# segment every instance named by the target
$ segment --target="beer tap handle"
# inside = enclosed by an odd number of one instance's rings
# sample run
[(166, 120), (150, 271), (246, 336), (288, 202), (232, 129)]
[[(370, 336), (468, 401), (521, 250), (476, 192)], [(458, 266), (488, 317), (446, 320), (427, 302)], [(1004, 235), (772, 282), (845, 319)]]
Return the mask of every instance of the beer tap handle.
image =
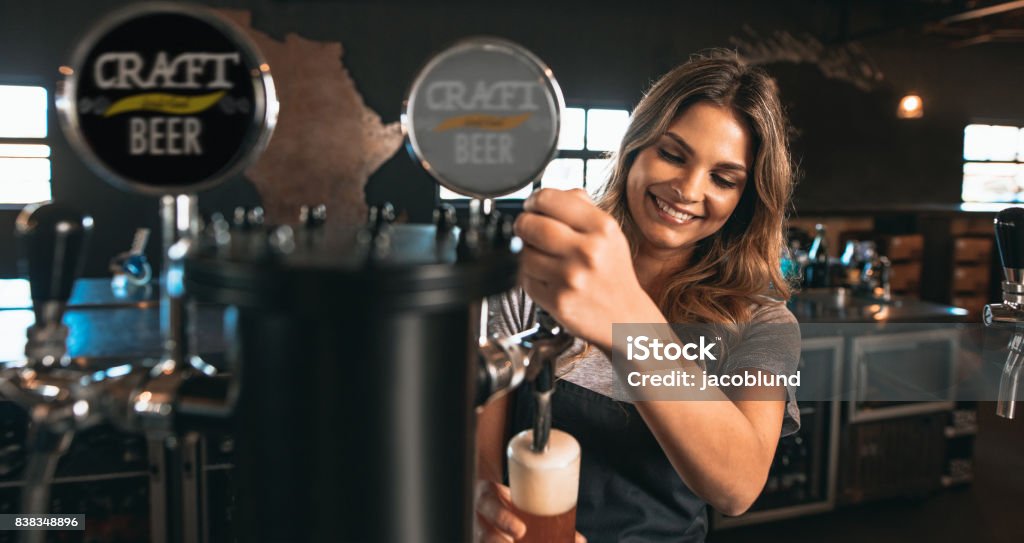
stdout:
[(1024, 208), (1012, 207), (999, 212), (994, 221), (995, 238), (1004, 274), (1004, 280), (1002, 284), (1003, 303), (986, 305), (984, 313), (984, 321), (987, 326), (1008, 325), (1014, 327), (1014, 334), (1008, 347), (1009, 352), (1001, 376), (997, 401), (997, 415), (1011, 419), (1015, 417), (1015, 403), (1022, 365), (1024, 345)]
[(92, 218), (64, 205), (52, 203), (44, 203), (25, 207), (16, 220), (16, 232), (22, 247), (24, 257), (23, 262), (30, 280), (33, 303), (37, 306), (47, 302), (66, 303), (70, 296), (74, 280), (81, 270), (86, 243), (93, 226)]
[(367, 225), (371, 230), (374, 235), (378, 234), (396, 221), (397, 215), (394, 206), (389, 202), (385, 202), (379, 205), (373, 205), (368, 208), (368, 214)]
[[(1024, 208), (1012, 207), (999, 212), (994, 221), (995, 238), (1001, 262), (1004, 270), (1019, 270), (1024, 269)], [(1005, 278), (1009, 282), (1018, 282), (1023, 278), (1019, 275), (1009, 275)]]
[(307, 229), (313, 230), (323, 226), (327, 219), (327, 209), (325, 204), (320, 204), (316, 205), (301, 205), (299, 219), (300, 223)]
[(436, 228), (436, 234), (439, 237), (449, 234), (457, 226), (457, 218), (456, 209), (451, 204), (443, 203), (433, 211), (433, 222)]

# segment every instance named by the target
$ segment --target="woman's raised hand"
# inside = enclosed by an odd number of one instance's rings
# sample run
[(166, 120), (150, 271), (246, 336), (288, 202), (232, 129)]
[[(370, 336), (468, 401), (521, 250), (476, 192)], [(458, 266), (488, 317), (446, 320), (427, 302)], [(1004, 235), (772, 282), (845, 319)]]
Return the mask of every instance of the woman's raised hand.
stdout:
[(585, 191), (578, 189), (568, 191), (541, 189), (524, 201), (524, 212), (516, 219), (515, 232), (523, 241), (520, 274), (523, 287), (534, 301), (549, 312), (574, 335), (609, 351), (612, 343), (612, 322), (660, 322), (663, 318), (657, 307), (640, 285), (634, 270), (628, 241), (614, 218), (594, 205)]

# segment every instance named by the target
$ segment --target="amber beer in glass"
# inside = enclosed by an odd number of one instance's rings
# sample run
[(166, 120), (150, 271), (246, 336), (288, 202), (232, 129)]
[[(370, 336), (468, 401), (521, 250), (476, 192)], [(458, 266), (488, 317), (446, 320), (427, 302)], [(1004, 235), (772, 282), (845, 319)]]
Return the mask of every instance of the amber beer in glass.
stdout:
[(511, 439), (507, 448), (509, 477), (513, 508), (527, 526), (526, 536), (518, 542), (539, 543), (572, 543), (575, 538), (575, 520), (580, 468), (580, 448), (578, 443), (571, 435), (553, 428), (545, 451), (537, 452), (532, 451), (532, 430), (524, 430)]

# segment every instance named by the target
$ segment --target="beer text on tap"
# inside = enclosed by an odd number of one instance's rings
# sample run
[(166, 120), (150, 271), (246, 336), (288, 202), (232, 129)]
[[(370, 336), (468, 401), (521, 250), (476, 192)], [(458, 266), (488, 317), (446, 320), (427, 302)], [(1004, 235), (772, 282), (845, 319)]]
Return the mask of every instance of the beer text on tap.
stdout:
[[(534, 100), (534, 92), (539, 88), (535, 82), (509, 80), (492, 82), (478, 81), (471, 87), (464, 81), (439, 81), (429, 84), (426, 93), (427, 107), (435, 111), (498, 112), (528, 112), (538, 110), (539, 106)], [(529, 113), (504, 117), (476, 113), (448, 119), (434, 130), (439, 131), (455, 128), (473, 128), (484, 131), (470, 134), (460, 132), (454, 136), (454, 160), (456, 164), (494, 165), (514, 163), (513, 149), (515, 140), (513, 136), (505, 132), (520, 125), (529, 117)]]
[[(154, 62), (147, 75), (143, 76), (145, 65), (143, 57), (136, 52), (115, 52), (105, 53), (99, 56), (94, 67), (94, 76), (97, 87), (101, 89), (150, 89), (154, 88), (175, 89), (229, 89), (234, 86), (226, 77), (228, 61), (235, 65), (240, 62), (239, 53), (219, 53), (197, 52), (182, 53), (169, 60), (166, 52), (160, 51), (155, 56)], [(199, 79), (206, 74), (208, 66), (213, 68), (213, 78), (203, 85)]]
[(133, 117), (129, 118), (129, 154), (134, 156), (189, 155), (203, 155), (201, 139), (203, 124), (198, 117), (184, 115), (198, 113), (216, 104), (223, 96), (223, 90), (235, 86), (227, 77), (228, 66), (240, 63), (240, 53), (185, 52), (171, 57), (164, 51), (157, 52), (151, 65), (147, 66), (144, 58), (138, 52), (107, 52), (99, 56), (94, 65), (93, 75), (97, 87), (101, 89), (174, 89), (202, 89), (220, 91), (209, 95), (191, 96), (151, 93), (123, 98), (110, 106), (104, 115), (109, 116), (132, 111), (153, 111), (170, 114), (165, 116)]

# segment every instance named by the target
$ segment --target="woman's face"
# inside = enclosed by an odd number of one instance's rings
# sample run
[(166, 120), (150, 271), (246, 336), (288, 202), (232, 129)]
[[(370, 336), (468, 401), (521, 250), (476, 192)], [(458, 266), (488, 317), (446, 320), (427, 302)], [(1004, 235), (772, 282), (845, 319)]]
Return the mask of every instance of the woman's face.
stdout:
[(745, 188), (752, 160), (752, 137), (747, 127), (732, 110), (704, 102), (698, 102), (685, 109), (653, 144), (639, 152), (628, 174), (626, 192), (629, 211), (643, 236), (641, 250), (678, 256), (681, 248), (688, 255), (697, 242), (715, 233), (724, 225), (735, 209)]

